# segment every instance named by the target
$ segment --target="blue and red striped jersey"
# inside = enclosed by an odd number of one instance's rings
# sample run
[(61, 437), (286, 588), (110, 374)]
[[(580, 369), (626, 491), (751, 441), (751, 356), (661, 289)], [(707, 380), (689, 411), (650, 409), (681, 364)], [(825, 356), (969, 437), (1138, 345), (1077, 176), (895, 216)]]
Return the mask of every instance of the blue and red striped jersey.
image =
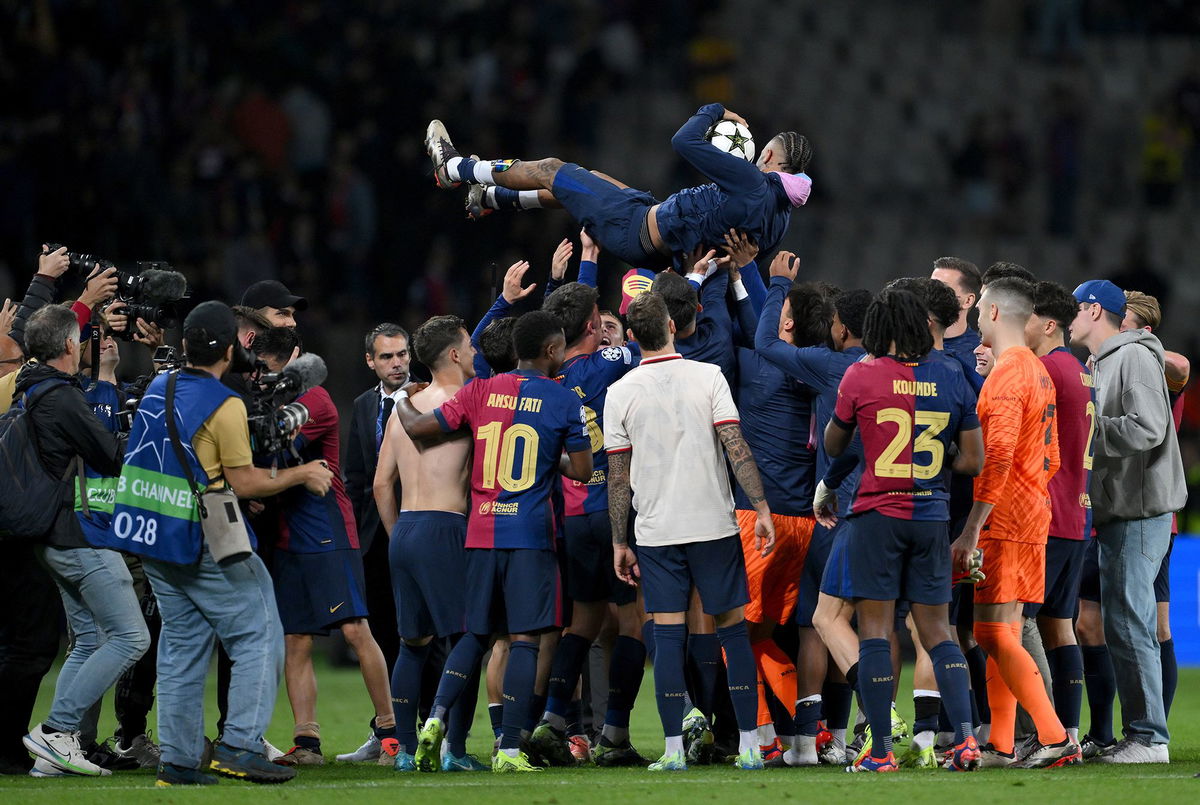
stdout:
[(464, 427), (471, 429), (474, 440), (470, 506), (466, 548), (529, 549), (555, 550), (556, 510), (551, 501), (551, 492), (559, 483), (558, 463), (563, 452), (591, 451), (592, 444), (578, 395), (536, 371), (519, 369), (468, 384), (433, 412), (444, 431), (451, 432)]
[(636, 355), (630, 348), (610, 346), (593, 353), (578, 355), (566, 360), (554, 380), (577, 395), (582, 406), (593, 454), (593, 473), (589, 482), (583, 483), (564, 477), (562, 481), (566, 516), (575, 516), (608, 510), (607, 481), (607, 456), (603, 441), (603, 411), (608, 387), (638, 364), (640, 352)]
[(864, 469), (851, 512), (856, 515), (871, 510), (899, 519), (927, 521), (948, 521), (948, 497), (944, 469), (949, 448), (961, 431), (980, 427), (975, 411), (976, 398), (959, 368), (940, 357), (927, 357), (916, 363), (902, 362), (886, 355), (850, 365), (840, 385), (833, 419), (846, 429), (858, 428), (864, 451)]

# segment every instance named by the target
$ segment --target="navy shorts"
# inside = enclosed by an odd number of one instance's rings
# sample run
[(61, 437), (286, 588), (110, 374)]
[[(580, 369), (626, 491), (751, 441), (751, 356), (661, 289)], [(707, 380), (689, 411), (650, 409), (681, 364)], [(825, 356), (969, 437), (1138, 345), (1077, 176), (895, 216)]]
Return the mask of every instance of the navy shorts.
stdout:
[(1099, 542), (1097, 538), (1092, 537), (1086, 540), (1078, 597), (1082, 600), (1099, 603), (1100, 599), (1100, 577), (1098, 561)]
[(558, 561), (554, 551), (535, 549), (466, 549), (466, 629), (476, 635), (503, 634), (531, 634), (562, 625), (562, 597)]
[(906, 599), (912, 603), (932, 606), (949, 603), (951, 597), (951, 564), (948, 537), (948, 524), (943, 521), (913, 521), (887, 517), (874, 510), (848, 518), (847, 547), (851, 598), (884, 601)]
[(565, 163), (555, 175), (552, 192), (555, 198), (606, 251), (630, 265), (642, 267), (655, 267), (669, 265), (670, 258), (652, 250), (648, 251), (642, 244), (640, 235), (647, 213), (658, 201), (649, 193), (631, 188), (621, 188), (573, 163)]
[(803, 628), (811, 628), (813, 624), (813, 616), (817, 606), (819, 593), (823, 591), (822, 585), (823, 577), (837, 533), (841, 530), (842, 519), (832, 531), (817, 523), (815, 524), (801, 575), (797, 605), (794, 619), (797, 625)]
[(1046, 558), (1045, 590), (1043, 603), (1026, 603), (1023, 607), (1024, 618), (1041, 616), (1060, 619), (1074, 619), (1077, 615), (1080, 584), (1088, 542), (1084, 540), (1073, 540), (1050, 536), (1047, 541)]
[(848, 533), (847, 520), (840, 518), (830, 534), (832, 542), (820, 581), (820, 593), (844, 599), (849, 598), (850, 584), (848, 554)]
[(275, 549), (273, 576), (276, 599), (284, 634), (327, 635), (332, 628), (343, 622), (368, 617), (361, 553), (355, 549), (342, 549), (318, 553), (296, 553), (283, 549)]
[(718, 615), (749, 603), (749, 593), (740, 533), (722, 539), (665, 546), (641, 546), (638, 557), (646, 613), (664, 613), (687, 612), (689, 605), (690, 592), (693, 584), (700, 595), (703, 611), (710, 615)]
[(401, 511), (390, 538), (388, 552), (399, 635), (407, 640), (431, 636), (447, 637), (465, 632), (466, 552), (464, 546), (468, 519), (463, 514), (441, 511)]
[(565, 543), (564, 586), (568, 600), (585, 603), (610, 602), (619, 606), (636, 601), (636, 589), (619, 580), (614, 569), (611, 527), (607, 510), (566, 517), (564, 521)]

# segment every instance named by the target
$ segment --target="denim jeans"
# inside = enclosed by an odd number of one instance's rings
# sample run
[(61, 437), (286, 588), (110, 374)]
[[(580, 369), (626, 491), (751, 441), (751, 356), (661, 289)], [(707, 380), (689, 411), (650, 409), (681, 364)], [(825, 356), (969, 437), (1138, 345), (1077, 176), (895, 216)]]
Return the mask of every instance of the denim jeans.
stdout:
[(1167, 513), (1150, 518), (1113, 522), (1097, 527), (1102, 613), (1105, 635), (1115, 672), (1126, 738), (1149, 744), (1167, 743), (1169, 739), (1162, 695), (1160, 648), (1157, 639), (1157, 609), (1153, 584), (1170, 542), (1171, 514)]
[(63, 548), (39, 546), (40, 557), (59, 589), (72, 637), (72, 645), (57, 680), (53, 702), (44, 724), (64, 732), (80, 730), (94, 734), (97, 705), (105, 693), (149, 648), (150, 638), (132, 583), (131, 576), (121, 555), (114, 551), (90, 548)]
[(283, 664), (283, 634), (271, 580), (264, 564), (256, 554), (227, 566), (218, 566), (205, 546), (199, 564), (185, 566), (145, 559), (145, 570), (157, 600), (162, 621), (158, 654), (158, 736), (164, 762), (187, 768), (199, 768), (204, 744), (204, 687), (216, 639), (220, 641), (233, 662), (229, 694), (229, 709), (222, 740), (231, 747), (262, 753), (264, 733), (270, 723)]

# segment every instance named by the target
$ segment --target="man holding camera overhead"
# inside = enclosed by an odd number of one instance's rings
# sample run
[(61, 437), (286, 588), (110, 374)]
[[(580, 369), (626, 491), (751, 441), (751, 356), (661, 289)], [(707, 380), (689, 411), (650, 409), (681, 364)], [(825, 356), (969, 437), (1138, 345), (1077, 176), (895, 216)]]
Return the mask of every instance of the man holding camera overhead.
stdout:
[[(197, 305), (184, 322), (183, 341), (189, 367), (156, 377), (143, 397), (135, 419), (116, 500), (112, 534), (123, 550), (142, 555), (163, 619), (158, 658), (160, 763), (158, 785), (205, 785), (216, 781), (200, 769), (204, 749), (203, 690), (214, 643), (218, 638), (233, 660), (228, 716), (222, 740), (214, 746), (210, 769), (226, 776), (260, 783), (289, 781), (296, 771), (270, 763), (263, 754), (263, 734), (270, 720), (283, 658), (282, 632), (270, 577), (261, 560), (250, 550), (253, 534), (244, 549), (230, 553), (220, 565), (214, 556), (224, 554), (216, 540), (244, 527), (232, 502), (218, 503), (219, 492), (229, 488), (240, 497), (264, 497), (301, 484), (318, 496), (329, 491), (332, 474), (320, 460), (274, 472), (253, 466), (245, 403), (218, 380), (231, 364), (238, 326), (229, 306), (214, 300)], [(206, 509), (199, 507), (193, 489), (205, 490)]]

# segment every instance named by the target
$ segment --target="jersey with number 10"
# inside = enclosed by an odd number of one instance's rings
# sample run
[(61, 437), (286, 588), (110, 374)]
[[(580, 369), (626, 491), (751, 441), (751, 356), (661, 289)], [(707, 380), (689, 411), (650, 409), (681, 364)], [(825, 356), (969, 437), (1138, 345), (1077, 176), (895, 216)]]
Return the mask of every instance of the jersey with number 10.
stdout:
[(472, 500), (468, 523), (466, 548), (527, 549), (554, 550), (557, 514), (551, 502), (551, 492), (559, 482), (558, 464), (563, 452), (577, 452), (592, 449), (578, 395), (536, 371), (517, 370), (467, 384), (433, 412), (446, 433), (467, 426), (473, 434)]
[(850, 365), (840, 385), (833, 419), (845, 429), (858, 428), (864, 449), (864, 469), (852, 509), (854, 516), (872, 510), (896, 519), (924, 521), (947, 521), (949, 516), (944, 469), (950, 447), (960, 432), (980, 427), (975, 412), (975, 396), (959, 367), (939, 357), (927, 357), (918, 362), (903, 362), (886, 355)]

